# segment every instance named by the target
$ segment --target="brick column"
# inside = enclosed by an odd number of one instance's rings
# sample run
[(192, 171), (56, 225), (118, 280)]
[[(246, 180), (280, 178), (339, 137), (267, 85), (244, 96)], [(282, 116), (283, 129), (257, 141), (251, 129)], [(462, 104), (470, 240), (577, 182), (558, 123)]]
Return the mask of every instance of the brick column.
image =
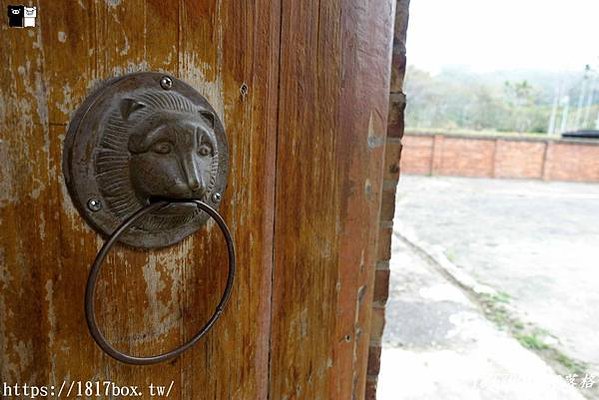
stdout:
[(402, 91), (406, 65), (406, 52), (405, 45), (408, 14), (409, 0), (397, 0), (393, 53), (391, 73), (390, 102), (386, 143), (383, 187), (378, 248), (378, 260), (376, 268), (372, 318), (366, 390), (365, 400), (375, 400), (377, 383), (380, 366), (381, 344), (385, 321), (385, 310), (389, 289), (389, 264), (393, 223), (395, 208), (395, 195), (400, 173), (400, 157), (402, 149), (401, 139), (404, 132), (404, 111), (407, 99)]
[(442, 169), (443, 147), (444, 135), (437, 134), (434, 137), (432, 152), (431, 163), (431, 175), (437, 175), (442, 174)]
[(551, 174), (552, 160), (553, 140), (548, 140), (545, 145), (545, 150), (543, 158), (542, 173), (542, 180), (546, 181), (550, 180)]

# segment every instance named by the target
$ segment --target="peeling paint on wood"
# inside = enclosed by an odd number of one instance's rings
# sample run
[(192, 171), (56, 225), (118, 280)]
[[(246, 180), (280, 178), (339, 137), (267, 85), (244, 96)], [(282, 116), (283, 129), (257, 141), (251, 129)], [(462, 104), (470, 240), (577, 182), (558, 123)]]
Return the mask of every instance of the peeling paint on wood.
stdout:
[[(360, 7), (357, 0), (288, 2), (283, 1), (181, 0), (166, 3), (160, 0), (79, 0), (75, 3), (41, 0), (33, 3), (39, 8), (37, 29), (2, 29), (0, 48), (5, 65), (0, 71), (0, 355), (0, 382), (58, 384), (64, 380), (110, 380), (124, 385), (175, 382), (172, 399), (341, 399), (360, 398), (365, 377), (373, 258), (384, 146), (376, 141), (384, 126), (392, 21), (388, 10), (393, 1), (371, 2), (368, 8)], [(61, 172), (62, 144), (72, 111), (104, 80), (133, 71), (160, 70), (190, 83), (214, 105), (226, 128), (231, 151), (231, 174), (221, 209), (234, 234), (240, 267), (231, 303), (215, 329), (193, 349), (172, 363), (140, 368), (119, 364), (101, 353), (87, 332), (82, 305), (88, 267), (103, 242), (82, 220), (69, 199)], [(153, 354), (171, 349), (189, 338), (207, 320), (220, 296), (226, 279), (224, 242), (214, 224), (173, 247), (150, 253), (120, 247), (109, 256), (98, 285), (98, 313), (101, 329), (118, 348), (136, 354)], [(3, 10), (8, 0), (0, 0)]]
[[(0, 76), (0, 222), (0, 382), (56, 384), (64, 379), (107, 379), (124, 384), (175, 383), (172, 398), (265, 398), (267, 385), (269, 297), (261, 295), (270, 291), (272, 242), (272, 205), (275, 181), (272, 172), (277, 98), (278, 8), (265, 0), (242, 6), (235, 1), (181, 1), (168, 4), (155, 0), (102, 1), (80, 0), (73, 6), (69, 3), (39, 1), (37, 29), (1, 29), (0, 50), (6, 56)], [(236, 282), (233, 301), (213, 333), (186, 355), (173, 363), (140, 369), (119, 364), (103, 355), (88, 335), (81, 304), (89, 265), (103, 241), (80, 219), (67, 194), (61, 172), (61, 152), (66, 126), (74, 109), (102, 81), (125, 73), (156, 69), (188, 81), (214, 104), (226, 125), (235, 167), (221, 208), (235, 235), (241, 272)], [(171, 349), (185, 340), (206, 321), (220, 297), (226, 277), (224, 242), (212, 225), (177, 246), (150, 254), (121, 248), (110, 255), (98, 289), (98, 311), (104, 332), (120, 348), (142, 355)], [(241, 101), (238, 88), (246, 80), (257, 95)]]

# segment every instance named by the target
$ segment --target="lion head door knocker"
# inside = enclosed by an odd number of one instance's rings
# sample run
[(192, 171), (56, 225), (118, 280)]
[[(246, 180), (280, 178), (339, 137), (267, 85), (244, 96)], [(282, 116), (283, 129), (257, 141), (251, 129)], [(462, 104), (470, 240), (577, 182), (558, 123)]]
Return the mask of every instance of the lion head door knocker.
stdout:
[[(77, 110), (70, 124), (64, 144), (63, 169), (67, 187), (74, 204), (85, 221), (107, 239), (92, 265), (86, 291), (85, 308), (88, 325), (93, 338), (106, 353), (120, 361), (133, 364), (150, 364), (174, 358), (195, 344), (212, 326), (220, 316), (231, 294), (235, 270), (235, 253), (230, 231), (217, 210), (226, 186), (229, 158), (228, 145), (223, 126), (215, 111), (203, 96), (190, 86), (174, 78), (160, 73), (146, 72), (132, 74), (111, 80), (90, 95)], [(226, 239), (229, 258), (229, 274), (224, 294), (213, 315), (204, 326), (191, 340), (174, 350), (156, 356), (140, 357), (124, 354), (109, 344), (97, 326), (94, 309), (94, 297), (97, 279), (105, 257), (116, 242), (139, 248), (155, 248), (168, 246), (180, 241), (203, 226), (209, 218), (214, 219)]]

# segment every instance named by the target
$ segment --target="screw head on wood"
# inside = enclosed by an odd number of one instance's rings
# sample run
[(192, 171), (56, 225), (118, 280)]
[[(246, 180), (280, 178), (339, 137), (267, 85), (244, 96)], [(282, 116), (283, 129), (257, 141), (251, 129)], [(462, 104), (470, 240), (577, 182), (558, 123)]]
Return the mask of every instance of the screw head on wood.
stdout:
[(223, 196), (219, 193), (217, 192), (212, 195), (212, 201), (215, 203), (217, 203), (221, 201), (222, 197)]
[(171, 78), (167, 76), (165, 76), (161, 78), (160, 83), (161, 87), (166, 90), (168, 90), (172, 88), (173, 82)]

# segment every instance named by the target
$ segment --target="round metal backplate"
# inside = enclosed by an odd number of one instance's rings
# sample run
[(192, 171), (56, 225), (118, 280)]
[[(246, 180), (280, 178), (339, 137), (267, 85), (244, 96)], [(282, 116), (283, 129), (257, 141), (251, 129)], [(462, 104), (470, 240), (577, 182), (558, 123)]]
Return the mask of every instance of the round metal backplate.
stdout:
[[(223, 126), (217, 114), (205, 98), (189, 85), (163, 73), (143, 72), (120, 77), (108, 81), (88, 97), (75, 113), (68, 129), (64, 144), (63, 170), (67, 187), (74, 204), (88, 224), (103, 235), (108, 236), (128, 217), (154, 199), (199, 199), (217, 209), (226, 186), (229, 160), (228, 146)], [(121, 242), (134, 247), (148, 248), (163, 247), (176, 243), (197, 230), (208, 220), (208, 216), (190, 204), (174, 203), (149, 215), (120, 238)]]

